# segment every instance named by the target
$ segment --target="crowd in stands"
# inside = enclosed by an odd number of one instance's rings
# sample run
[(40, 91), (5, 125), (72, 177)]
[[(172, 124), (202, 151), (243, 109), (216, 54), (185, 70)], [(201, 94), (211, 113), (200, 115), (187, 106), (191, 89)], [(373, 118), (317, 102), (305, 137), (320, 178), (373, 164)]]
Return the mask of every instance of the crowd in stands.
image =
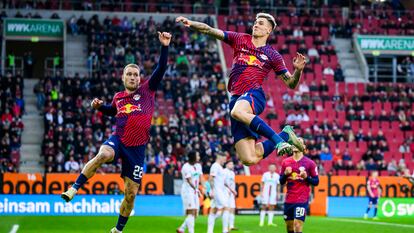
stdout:
[(24, 127), (22, 120), (22, 116), (24, 113), (23, 88), (23, 78), (18, 71), (15, 76), (8, 72), (3, 76), (0, 75), (0, 81), (1, 85), (0, 92), (0, 110), (1, 114), (0, 131), (0, 173), (7, 172), (17, 172), (18, 168), (20, 155), (21, 137)]

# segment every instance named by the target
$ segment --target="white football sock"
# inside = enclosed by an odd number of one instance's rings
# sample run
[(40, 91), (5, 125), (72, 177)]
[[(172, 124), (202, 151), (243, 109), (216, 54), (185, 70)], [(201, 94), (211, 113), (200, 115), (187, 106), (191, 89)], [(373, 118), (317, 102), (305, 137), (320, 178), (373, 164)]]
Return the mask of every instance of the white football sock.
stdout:
[(230, 213), (229, 218), (229, 223), (230, 229), (234, 228), (235, 214), (234, 213)]
[(208, 217), (208, 228), (207, 233), (213, 233), (214, 229), (215, 220), (216, 216), (215, 214), (210, 213)]
[(226, 209), (223, 213), (222, 224), (223, 222), (223, 232), (228, 232), (229, 230), (229, 211), (227, 210)]
[(265, 210), (261, 210), (260, 213), (260, 225), (263, 225), (265, 220), (266, 211)]
[(192, 215), (188, 215), (187, 219), (186, 223), (187, 221), (188, 232), (190, 233), (194, 233), (195, 217)]
[(185, 231), (185, 229), (187, 226), (188, 216), (190, 215), (187, 215), (187, 216), (182, 224), (179, 228), (180, 230)]
[(268, 211), (268, 216), (269, 214), (268, 219), (268, 224), (273, 224), (274, 211)]

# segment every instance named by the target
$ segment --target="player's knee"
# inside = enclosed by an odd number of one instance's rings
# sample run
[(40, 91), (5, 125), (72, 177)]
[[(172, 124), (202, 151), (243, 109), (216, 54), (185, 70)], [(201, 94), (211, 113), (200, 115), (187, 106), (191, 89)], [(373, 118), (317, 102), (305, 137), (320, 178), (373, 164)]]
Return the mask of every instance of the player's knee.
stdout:
[(113, 155), (107, 152), (99, 152), (97, 156), (96, 157), (99, 163), (102, 163), (100, 164), (105, 163), (111, 161), (113, 159)]
[(294, 221), (294, 231), (297, 232), (301, 232), (302, 227), (302, 223), (297, 221)]
[(242, 160), (241, 160), (244, 165), (249, 166), (257, 164), (260, 160), (257, 158), (253, 156), (250, 156), (246, 158)]
[(135, 194), (133, 193), (126, 193), (124, 198), (126, 203), (129, 205), (133, 205), (135, 200)]
[(233, 108), (231, 112), (231, 117), (233, 117), (235, 119), (240, 121), (243, 117), (244, 114), (243, 111), (239, 110), (235, 108)]

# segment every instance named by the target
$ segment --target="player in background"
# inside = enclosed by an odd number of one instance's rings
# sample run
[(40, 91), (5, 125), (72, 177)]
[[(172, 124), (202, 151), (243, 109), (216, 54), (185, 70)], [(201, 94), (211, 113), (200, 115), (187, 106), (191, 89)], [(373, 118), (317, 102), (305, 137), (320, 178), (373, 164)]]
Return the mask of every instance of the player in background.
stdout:
[(177, 233), (184, 233), (187, 227), (189, 233), (194, 233), (195, 219), (198, 215), (200, 205), (199, 200), (199, 195), (201, 195), (199, 188), (200, 180), (202, 181), (202, 168), (199, 162), (200, 157), (196, 152), (192, 151), (188, 153), (188, 161), (183, 166), (181, 170), (183, 181), (181, 191), (181, 195), (183, 203), (186, 213), (186, 217), (184, 221), (181, 226), (177, 229)]
[(104, 164), (122, 158), (122, 170), (121, 175), (124, 179), (125, 185), (125, 195), (120, 208), (120, 213), (116, 227), (112, 228), (111, 233), (121, 233), (134, 206), (134, 201), (142, 179), (146, 145), (149, 140), (152, 115), (153, 115), (155, 102), (155, 93), (162, 79), (167, 68), (168, 53), (168, 49), (171, 39), (171, 34), (166, 32), (158, 33), (158, 37), (162, 47), (158, 65), (148, 81), (141, 80), (139, 66), (135, 64), (129, 64), (124, 67), (122, 79), (125, 90), (121, 92), (116, 93), (110, 105), (103, 105), (103, 101), (96, 98), (92, 101), (91, 106), (106, 115), (115, 116), (116, 120), (116, 129), (113, 135), (103, 143), (97, 155), (87, 163), (78, 177), (73, 186), (61, 195), (64, 200), (68, 202), (72, 200), (77, 192), (96, 172), (96, 170)]
[[(304, 223), (306, 215), (306, 209), (308, 209), (310, 194), (310, 185), (317, 186), (319, 183), (318, 173), (316, 164), (302, 153), (297, 147), (293, 147), (293, 155), (283, 160), (282, 165), (280, 179), (280, 184), (282, 185), (287, 184), (287, 190), (284, 208), (284, 217), (288, 233), (302, 233)], [(302, 138), (298, 139), (305, 145)]]
[(227, 189), (227, 195), (226, 195), (228, 199), (228, 208), (224, 209), (223, 215), (223, 219), (227, 217), (228, 217), (228, 227), (229, 231), (234, 230), (239, 230), (234, 226), (235, 218), (236, 203), (235, 199), (237, 195), (235, 179), (234, 166), (233, 160), (232, 162), (231, 160), (226, 163), (225, 167), (225, 176), (226, 174), (225, 182), (225, 186)]
[(407, 179), (411, 184), (414, 184), (414, 169), (412, 175), (410, 175), (410, 171), (409, 169), (405, 169), (403, 177)]
[(268, 169), (270, 170), (264, 173), (262, 177), (261, 192), (262, 201), (262, 205), (260, 213), (260, 221), (259, 226), (264, 226), (265, 217), (267, 210), (268, 216), (268, 226), (278, 226), (273, 223), (274, 210), (276, 206), (277, 202), (278, 195), (277, 189), (279, 182), (280, 177), (278, 173), (276, 173), (276, 165), (270, 164)]
[[(228, 31), (223, 31), (219, 29), (213, 28), (204, 23), (193, 21), (181, 16), (177, 17), (176, 21), (192, 29), (228, 43), (234, 49), (233, 64), (227, 89), (231, 94), (231, 99), (229, 103), (229, 108), (231, 112), (231, 129), (237, 153), (240, 159), (244, 165), (251, 165), (256, 164), (262, 159), (266, 157), (273, 152), (276, 147), (279, 155), (291, 152), (291, 148), (289, 144), (293, 144), (303, 152), (304, 146), (300, 143), (291, 126), (286, 126), (279, 135), (263, 121), (259, 116), (263, 111), (267, 101), (261, 84), (272, 69), (281, 80), (291, 89), (295, 89), (299, 82), (301, 75), (306, 63), (305, 57), (297, 52), (297, 56), (293, 60), (293, 66), (295, 69), (293, 75), (289, 72), (281, 55), (267, 43), (267, 39), (277, 26), (274, 17), (269, 14), (263, 13), (256, 14), (256, 21), (254, 22), (252, 35)], [(259, 135), (266, 137), (268, 140), (256, 144)]]
[(381, 190), (380, 183), (378, 179), (378, 173), (377, 171), (373, 171), (370, 178), (368, 179), (367, 184), (367, 188), (369, 200), (369, 203), (366, 211), (364, 215), (364, 219), (368, 219), (368, 214), (373, 205), (374, 205), (375, 209), (374, 210), (374, 215), (373, 219), (378, 221), (377, 214), (378, 204), (378, 200), (381, 194)]
[[(210, 169), (209, 183), (211, 188), (210, 193), (211, 203), (211, 207), (210, 212), (208, 218), (208, 228), (207, 233), (213, 233), (215, 223), (215, 219), (221, 216), (225, 208), (228, 208), (228, 204), (226, 196), (227, 189), (225, 186), (225, 174), (223, 166), (226, 161), (226, 155), (219, 151), (216, 155), (216, 161), (212, 165)], [(228, 232), (227, 225), (228, 218), (223, 218), (223, 233)]]

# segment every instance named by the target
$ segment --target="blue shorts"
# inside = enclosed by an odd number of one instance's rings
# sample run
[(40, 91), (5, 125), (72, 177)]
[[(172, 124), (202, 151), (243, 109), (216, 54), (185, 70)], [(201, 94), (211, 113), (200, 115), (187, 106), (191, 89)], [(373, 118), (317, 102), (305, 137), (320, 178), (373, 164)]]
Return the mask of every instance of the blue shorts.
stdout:
[(306, 217), (306, 212), (308, 208), (308, 203), (285, 203), (284, 206), (284, 220), (287, 221), (296, 219), (300, 220), (304, 222)]
[[(255, 115), (260, 115), (263, 111), (265, 107), (266, 103), (266, 98), (263, 89), (252, 89), (248, 91), (244, 94), (240, 96), (241, 95), (232, 95), (229, 105), (230, 113), (238, 100), (247, 100), (252, 108)], [(258, 140), (259, 135), (243, 123), (238, 121), (230, 116), (231, 124), (231, 131), (234, 138), (234, 143), (240, 140), (248, 137), (252, 137)]]
[(377, 205), (378, 203), (378, 197), (373, 197), (375, 198), (369, 197), (369, 204)]
[(131, 147), (124, 146), (120, 139), (118, 135), (113, 135), (102, 144), (109, 146), (114, 149), (115, 155), (114, 162), (116, 162), (120, 157), (122, 161), (122, 166), (121, 177), (127, 177), (140, 185), (143, 174), (143, 168), (145, 155), (145, 151), (146, 145), (136, 146), (129, 146)]

